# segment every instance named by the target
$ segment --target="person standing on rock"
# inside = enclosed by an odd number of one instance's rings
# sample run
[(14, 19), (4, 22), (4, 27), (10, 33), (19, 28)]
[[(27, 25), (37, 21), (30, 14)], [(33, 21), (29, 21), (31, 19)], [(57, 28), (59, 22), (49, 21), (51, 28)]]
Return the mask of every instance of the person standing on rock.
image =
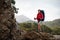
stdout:
[(37, 19), (38, 23), (38, 32), (42, 31), (41, 30), (41, 27), (39, 22), (44, 21), (45, 15), (44, 16), (44, 11), (39, 9), (38, 10), (37, 18), (35, 18), (34, 17), (35, 21)]

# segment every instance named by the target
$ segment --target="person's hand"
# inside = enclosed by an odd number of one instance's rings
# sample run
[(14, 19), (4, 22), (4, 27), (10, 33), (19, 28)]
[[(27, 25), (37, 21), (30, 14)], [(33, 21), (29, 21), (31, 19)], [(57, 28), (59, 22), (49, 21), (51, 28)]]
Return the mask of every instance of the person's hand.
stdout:
[(37, 18), (34, 18), (35, 21)]

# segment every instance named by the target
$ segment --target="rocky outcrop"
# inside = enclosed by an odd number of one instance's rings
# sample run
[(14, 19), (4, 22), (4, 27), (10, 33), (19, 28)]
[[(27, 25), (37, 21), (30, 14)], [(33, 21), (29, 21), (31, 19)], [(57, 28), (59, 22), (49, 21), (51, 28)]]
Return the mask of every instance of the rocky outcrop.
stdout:
[(21, 36), (21, 40), (55, 40), (55, 37), (52, 35), (48, 33), (42, 32), (38, 33), (38, 32), (31, 31), (33, 32), (28, 32), (25, 34)]
[(12, 6), (11, 5), (11, 0), (0, 0), (0, 40), (20, 40), (19, 36), (20, 38), (20, 31), (17, 29), (15, 28), (17, 27), (16, 24), (16, 20), (14, 16), (14, 10)]

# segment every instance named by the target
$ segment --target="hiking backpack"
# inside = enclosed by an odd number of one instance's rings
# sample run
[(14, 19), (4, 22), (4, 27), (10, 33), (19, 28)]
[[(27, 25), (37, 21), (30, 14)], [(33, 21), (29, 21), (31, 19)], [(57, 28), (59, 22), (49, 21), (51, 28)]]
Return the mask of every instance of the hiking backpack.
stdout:
[(40, 10), (43, 15), (43, 19), (40, 20), (43, 21), (44, 21), (45, 17), (45, 15), (44, 10)]

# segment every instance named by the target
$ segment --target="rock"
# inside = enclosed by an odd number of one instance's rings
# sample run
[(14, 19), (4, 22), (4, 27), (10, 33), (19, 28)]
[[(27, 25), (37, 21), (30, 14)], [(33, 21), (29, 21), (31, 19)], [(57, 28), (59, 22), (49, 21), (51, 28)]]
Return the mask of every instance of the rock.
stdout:
[[(20, 31), (19, 29), (17, 29), (16, 20), (14, 16), (14, 11), (12, 7), (11, 6), (11, 0), (0, 0), (0, 40), (20, 40), (20, 34), (21, 36)], [(18, 32), (18, 30), (19, 30), (19, 31)]]
[(27, 33), (23, 35), (21, 40), (55, 40), (55, 37), (53, 35), (46, 33), (42, 32), (38, 33), (33, 31), (31, 32), (27, 32)]

